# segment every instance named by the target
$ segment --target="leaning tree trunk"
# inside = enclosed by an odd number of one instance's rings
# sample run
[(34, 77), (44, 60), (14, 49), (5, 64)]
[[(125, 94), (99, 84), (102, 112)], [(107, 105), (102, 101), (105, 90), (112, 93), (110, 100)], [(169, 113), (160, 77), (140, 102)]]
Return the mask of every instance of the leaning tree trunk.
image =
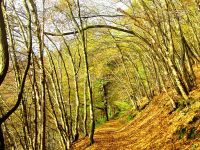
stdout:
[[(3, 14), (2, 7), (0, 6), (0, 86), (3, 81), (6, 75), (8, 69), (9, 63), (9, 58), (8, 47), (7, 38), (5, 26)], [(3, 0), (0, 0), (0, 4), (1, 6), (2, 1)]]
[[(9, 63), (9, 58), (8, 47), (6, 31), (4, 20), (3, 13), (1, 5), (2, 5), (2, 0), (0, 0), (0, 85), (1, 85), (6, 75), (8, 69)], [(0, 149), (5, 149), (3, 133), (2, 128), (2, 126), (1, 126), (3, 122), (0, 122)]]

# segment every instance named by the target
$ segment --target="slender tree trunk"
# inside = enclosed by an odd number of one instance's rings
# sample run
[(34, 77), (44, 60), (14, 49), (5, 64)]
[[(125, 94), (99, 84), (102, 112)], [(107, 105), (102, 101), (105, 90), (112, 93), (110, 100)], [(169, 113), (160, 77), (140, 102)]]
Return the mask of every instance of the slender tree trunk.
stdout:
[(88, 120), (87, 115), (87, 80), (85, 81), (84, 90), (84, 117), (83, 122), (84, 128), (83, 126), (84, 130), (84, 135), (87, 136), (88, 136), (87, 125), (87, 118)]
[[(65, 137), (64, 140), (66, 144), (67, 149), (71, 148), (70, 147), (70, 138), (69, 131), (70, 127), (69, 126), (67, 110), (65, 106), (63, 97), (62, 92), (61, 86), (59, 81), (58, 76), (56, 69), (55, 64), (52, 58), (51, 54), (47, 49), (47, 52), (52, 72), (50, 74), (50, 78), (52, 82), (53, 87), (55, 95), (56, 103), (58, 104), (59, 116), (61, 116), (60, 119), (60, 125), (58, 122), (58, 126), (59, 130), (60, 131), (62, 136)], [(55, 77), (53, 77), (53, 74), (55, 74)], [(54, 108), (55, 107), (51, 108), (54, 109)], [(61, 72), (60, 74), (62, 74)]]
[(107, 91), (108, 93), (107, 88), (108, 83), (105, 84), (103, 84), (103, 92), (104, 106), (104, 112), (106, 117), (106, 121), (109, 121), (108, 108), (108, 99), (107, 98), (108, 94)]
[(149, 91), (149, 95), (151, 96), (146, 96), (151, 99), (152, 99), (153, 95), (152, 90), (150, 85), (150, 81), (148, 76), (146, 68), (142, 57), (142, 54), (139, 53), (139, 57), (142, 64), (145, 76), (147, 84)]
[(61, 137), (61, 142), (64, 148), (65, 149), (69, 149), (65, 136), (63, 133), (61, 126), (61, 124), (59, 122), (58, 116), (56, 112), (56, 108), (54, 107), (54, 103), (51, 96), (49, 88), (49, 86), (46, 82), (47, 92), (49, 99), (50, 105), (53, 112), (54, 120), (55, 118), (55, 123), (58, 129), (59, 133)]
[[(40, 135), (40, 140), (39, 144), (41, 149), (45, 150), (46, 148), (46, 140), (45, 142), (46, 136), (46, 101), (45, 84), (45, 77), (44, 60), (44, 13), (42, 19), (42, 26), (40, 23), (37, 12), (37, 7), (34, 1), (33, 0), (29, 0), (30, 3), (33, 11), (32, 10), (35, 19), (36, 31), (36, 33), (39, 45), (39, 56), (40, 74), (40, 80), (41, 94), (40, 99), (41, 97), (41, 113), (40, 117), (41, 115), (40, 121), (41, 119), (40, 126), (40, 131), (38, 131), (39, 137)], [(42, 5), (44, 11), (44, 0), (42, 4)]]
[(185, 100), (188, 100), (188, 97), (183, 87), (179, 78), (178, 79), (178, 75), (175, 68), (174, 67), (174, 66), (170, 58), (168, 57), (167, 61), (172, 72), (173, 78), (178, 88), (179, 89), (182, 96)]
[[(38, 84), (36, 80), (36, 74), (35, 59), (32, 59), (32, 68), (31, 72), (32, 78), (32, 100), (34, 104), (34, 149), (37, 150), (39, 149), (39, 129), (37, 128), (40, 128), (39, 123), (38, 123), (40, 118), (41, 110), (42, 109), (38, 109), (41, 107), (40, 104), (39, 91)], [(32, 55), (34, 55), (33, 52)]]
[[(70, 79), (66, 64), (64, 60), (62, 52), (60, 52), (60, 51), (52, 39), (50, 39), (47, 35), (47, 37), (52, 43), (55, 47), (61, 59), (61, 63), (62, 62), (64, 66), (64, 70), (66, 74), (66, 78), (68, 87), (68, 100), (67, 104), (68, 103), (67, 105), (69, 106), (69, 120), (68, 118), (69, 124), (69, 137), (70, 139), (68, 140), (74, 139), (73, 136), (73, 129), (72, 131), (73, 125), (72, 111), (71, 100), (71, 86)], [(71, 56), (72, 56), (69, 48), (68, 47), (68, 51), (70, 55), (70, 61), (71, 59), (72, 66), (75, 66), (72, 60), (74, 59)], [(67, 47), (67, 42), (66, 44), (64, 37), (62, 37), (64, 41), (64, 42), (66, 45)], [(50, 56), (48, 49), (47, 48), (47, 52), (49, 55)], [(57, 28), (57, 29), (59, 32), (61, 31)], [(52, 62), (52, 57), (51, 60)]]

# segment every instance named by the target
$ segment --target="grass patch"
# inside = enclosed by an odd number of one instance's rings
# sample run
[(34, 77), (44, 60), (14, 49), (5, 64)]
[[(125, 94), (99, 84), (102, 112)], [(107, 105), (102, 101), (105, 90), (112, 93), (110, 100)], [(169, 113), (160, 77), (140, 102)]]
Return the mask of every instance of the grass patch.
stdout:
[(101, 118), (95, 121), (95, 124), (96, 128), (97, 128), (106, 122), (106, 117), (102, 117), (104, 118)]
[(136, 115), (137, 114), (129, 114), (127, 117), (127, 122), (131, 121), (132, 120), (133, 120)]

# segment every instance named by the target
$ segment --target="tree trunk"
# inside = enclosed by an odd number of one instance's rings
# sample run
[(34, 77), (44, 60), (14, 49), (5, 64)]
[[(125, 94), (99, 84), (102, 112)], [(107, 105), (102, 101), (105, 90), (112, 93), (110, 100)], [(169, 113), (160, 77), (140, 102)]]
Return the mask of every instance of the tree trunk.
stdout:
[(4, 150), (5, 148), (4, 139), (2, 127), (2, 123), (0, 123), (0, 150)]
[(84, 129), (84, 135), (87, 136), (88, 136), (87, 127), (87, 80), (85, 81), (84, 92), (84, 117), (83, 121)]
[(8, 70), (9, 64), (9, 58), (8, 47), (7, 38), (6, 29), (4, 21), (3, 13), (2, 8), (2, 0), (0, 2), (0, 86), (3, 81), (5, 77)]
[(107, 88), (108, 83), (104, 84), (103, 85), (103, 92), (104, 106), (104, 112), (106, 117), (106, 121), (109, 121), (108, 108), (108, 104), (107, 97), (108, 95), (107, 90), (106, 86)]
[(168, 57), (167, 61), (172, 72), (173, 78), (174, 81), (176, 85), (180, 91), (180, 92), (182, 96), (185, 100), (188, 100), (188, 97), (183, 87), (179, 78), (176, 70), (170, 58)]

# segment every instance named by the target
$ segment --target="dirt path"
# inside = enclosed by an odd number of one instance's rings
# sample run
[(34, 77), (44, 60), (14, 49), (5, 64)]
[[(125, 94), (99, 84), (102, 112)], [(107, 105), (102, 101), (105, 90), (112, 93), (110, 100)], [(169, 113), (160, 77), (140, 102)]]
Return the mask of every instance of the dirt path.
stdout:
[(95, 131), (95, 133), (94, 137), (95, 143), (92, 147), (88, 147), (89, 143), (89, 142), (88, 138), (84, 138), (77, 141), (73, 147), (73, 149), (81, 150), (88, 149), (99, 149), (110, 150), (111, 146), (113, 149), (118, 147), (113, 146), (115, 145), (116, 138), (114, 136), (121, 128), (122, 130), (123, 124), (118, 120), (110, 120)]
[[(200, 119), (197, 120), (193, 118), (200, 118), (200, 70), (197, 73), (197, 81), (199, 86), (194, 90), (190, 93), (190, 95), (192, 102), (190, 107), (179, 110), (173, 111), (168, 97), (166, 93), (161, 94), (155, 97), (147, 107), (136, 115), (136, 116), (131, 122), (127, 124), (123, 124), (121, 119), (108, 121), (108, 122), (96, 129), (94, 136), (95, 143), (91, 146), (89, 146), (89, 138), (83, 138), (79, 140), (73, 145), (73, 149), (78, 150), (136, 150), (196, 150), (200, 150)], [(195, 130), (195, 134), (197, 138), (192, 139), (188, 139), (188, 135), (192, 128), (196, 129)], [(184, 128), (186, 129), (186, 133), (184, 134), (183, 138), (179, 139), (179, 131)], [(173, 100), (180, 99), (173, 91), (169, 94), (173, 95)]]

